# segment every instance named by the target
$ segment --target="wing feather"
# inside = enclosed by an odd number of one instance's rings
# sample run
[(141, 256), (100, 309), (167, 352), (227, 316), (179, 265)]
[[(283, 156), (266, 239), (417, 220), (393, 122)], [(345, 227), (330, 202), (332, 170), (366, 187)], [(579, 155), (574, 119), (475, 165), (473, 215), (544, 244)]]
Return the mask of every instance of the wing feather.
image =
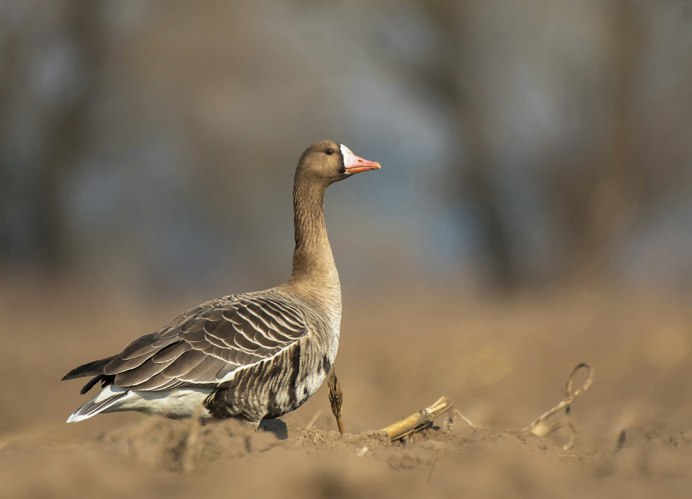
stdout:
[(182, 355), (173, 362), (172, 362), (160, 373), (164, 376), (171, 379), (181, 379), (200, 364), (205, 358), (205, 354), (198, 350), (191, 350)]
[(186, 342), (178, 342), (167, 346), (155, 353), (151, 358), (152, 362), (168, 364), (176, 360), (183, 354), (192, 348), (190, 344)]
[(179, 316), (158, 332), (143, 336), (130, 343), (121, 353), (110, 360), (104, 369), (105, 374), (115, 375), (115, 383), (122, 387), (136, 390), (151, 391), (163, 390), (185, 386), (206, 386), (217, 383), (230, 373), (274, 356), (296, 342), (307, 333), (307, 326), (299, 306), (289, 301), (285, 296), (274, 293), (247, 295), (233, 295), (203, 304)]

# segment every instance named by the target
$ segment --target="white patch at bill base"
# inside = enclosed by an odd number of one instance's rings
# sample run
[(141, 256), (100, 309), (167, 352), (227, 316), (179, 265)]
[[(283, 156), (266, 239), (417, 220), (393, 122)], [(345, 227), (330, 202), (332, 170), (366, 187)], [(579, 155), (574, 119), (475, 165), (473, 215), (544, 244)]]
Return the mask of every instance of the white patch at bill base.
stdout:
[(354, 153), (347, 147), (341, 143), (340, 148), (342, 155), (345, 168), (355, 163), (356, 163), (356, 157)]

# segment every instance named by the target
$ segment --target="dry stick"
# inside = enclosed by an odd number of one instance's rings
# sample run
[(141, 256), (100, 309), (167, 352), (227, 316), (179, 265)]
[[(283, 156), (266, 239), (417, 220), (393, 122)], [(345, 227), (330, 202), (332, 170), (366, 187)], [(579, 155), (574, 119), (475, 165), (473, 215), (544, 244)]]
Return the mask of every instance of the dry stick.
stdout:
[(429, 467), (427, 475), (425, 485), (426, 483), (426, 486), (430, 484), (433, 472), (437, 463), (440, 458), (441, 454), (442, 453), (438, 452), (431, 463), (430, 467)]
[(185, 438), (185, 443), (183, 448), (183, 452), (181, 460), (181, 468), (183, 472), (191, 471), (194, 466), (194, 455), (198, 440), (201, 423), (201, 415), (203, 407), (201, 404), (194, 412), (190, 422), (188, 432)]
[(474, 424), (470, 419), (463, 415), (460, 411), (455, 409), (453, 414), (455, 414), (460, 418), (470, 427), (475, 430), (477, 430), (485, 428), (485, 427), (478, 425)]
[[(593, 381), (593, 370), (587, 363), (581, 363), (573, 368), (567, 380), (565, 388), (565, 394), (563, 400), (555, 406), (540, 416), (529, 425), (522, 430), (532, 432), (536, 426), (564, 408), (567, 420), (571, 433), (569, 442), (562, 447), (566, 450), (570, 449), (574, 445), (575, 437), (577, 432), (571, 416), (571, 404), (591, 386)], [(581, 387), (572, 392), (572, 387), (573, 379), (577, 372), (582, 369), (586, 370), (588, 375), (587, 379)]]
[(449, 402), (448, 397), (442, 396), (430, 406), (415, 413), (379, 431), (386, 434), (392, 442), (424, 429), (430, 427), (435, 419), (441, 415), (450, 411), (454, 408)]
[(310, 430), (317, 420), (321, 414), (322, 411), (318, 409), (311, 419), (308, 423), (304, 430), (304, 432), (306, 432)]
[(336, 420), (339, 432), (343, 435), (345, 431), (344, 424), (342, 418), (343, 392), (333, 367), (332, 368), (327, 381), (329, 390), (328, 394), (331, 408)]
[(294, 446), (298, 446), (305, 439), (307, 434), (312, 427), (320, 416), (322, 411), (318, 409), (306, 426), (303, 430), (300, 437), (294, 442)]

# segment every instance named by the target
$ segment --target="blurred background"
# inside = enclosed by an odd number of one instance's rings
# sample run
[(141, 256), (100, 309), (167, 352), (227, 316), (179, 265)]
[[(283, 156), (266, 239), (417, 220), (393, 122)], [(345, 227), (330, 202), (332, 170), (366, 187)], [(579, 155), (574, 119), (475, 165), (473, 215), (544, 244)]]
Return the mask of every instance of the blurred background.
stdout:
[[(669, 443), (692, 422), (692, 308), (692, 3), (685, 0), (522, 0), (188, 1), (0, 0), (0, 377), (6, 382), (0, 411), (0, 495), (11, 497), (70, 497), (88, 475), (99, 497), (124, 497), (122, 489), (163, 490), (131, 450), (120, 455), (107, 445), (114, 426), (142, 446), (143, 415), (109, 414), (72, 426), (62, 422), (82, 402), (78, 383), (57, 381), (73, 366), (114, 353), (138, 335), (153, 331), (184, 310), (216, 295), (268, 288), (288, 279), (293, 248), (292, 183), (295, 164), (307, 144), (330, 137), (384, 167), (331, 187), (326, 198), (327, 223), (343, 287), (344, 315), (337, 367), (345, 395), (344, 417), (349, 433), (380, 428), (446, 394), (468, 418), (494, 432), (524, 426), (562, 398), (565, 377), (578, 362), (590, 362), (596, 383), (572, 411), (579, 430), (573, 468), (554, 474), (552, 466), (521, 453), (501, 451), (508, 474), (493, 459), (476, 462), (461, 436), (443, 443), (482, 473), (435, 472), (444, 498), (465, 487), (507, 486), (502, 498), (520, 489), (562, 497), (567, 489), (602, 495), (603, 477), (621, 476), (622, 491), (690, 468), (673, 447), (610, 464), (595, 459), (622, 447), (629, 428), (638, 427), (645, 447), (653, 434)], [(423, 484), (431, 462), (399, 446), (369, 476), (390, 491), (390, 469)], [(290, 428), (335, 430), (324, 389), (285, 419)], [(294, 454), (275, 454), (273, 469), (290, 481), (307, 473)], [(229, 475), (223, 463), (219, 480), (166, 481), (168, 487), (217, 488)], [(325, 457), (339, 453), (324, 444)], [(481, 452), (492, 443), (475, 441)]]
[(287, 277), (292, 247), (291, 182), (295, 163), (307, 143), (330, 137), (383, 164), (383, 170), (332, 188), (327, 201), (329, 229), (344, 284), (351, 286), (407, 282), (505, 292), (595, 279), (687, 289), (692, 279), (692, 4), (684, 1), (396, 1), (273, 1), (243, 2), (69, 1), (29, 1), (0, 3), (0, 278), (34, 277), (60, 279), (88, 276), (90, 283), (122, 285), (141, 294), (227, 292), (271, 286)]

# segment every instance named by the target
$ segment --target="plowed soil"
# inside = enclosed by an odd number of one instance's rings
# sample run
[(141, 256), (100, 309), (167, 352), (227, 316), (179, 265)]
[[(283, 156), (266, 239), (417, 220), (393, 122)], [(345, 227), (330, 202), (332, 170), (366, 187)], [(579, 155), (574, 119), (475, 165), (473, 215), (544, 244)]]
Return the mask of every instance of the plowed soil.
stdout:
[[(687, 497), (692, 483), (692, 310), (682, 297), (618, 290), (564, 292), (497, 300), (449, 291), (345, 296), (341, 345), (336, 367), (343, 388), (346, 435), (337, 433), (324, 386), (305, 406), (258, 432), (234, 420), (201, 425), (194, 421), (173, 421), (134, 414), (107, 414), (70, 426), (63, 421), (86, 397), (79, 395), (80, 382), (59, 382), (61, 376), (77, 364), (112, 354), (138, 335), (152, 331), (196, 300), (146, 306), (124, 294), (28, 286), (2, 287), (0, 293), (3, 400), (0, 409), (0, 498), (82, 497), (368, 497), (654, 497)], [(407, 441), (391, 443), (374, 431), (434, 402), (441, 395), (449, 396), (456, 409), (477, 426), (443, 416), (435, 425)], [(562, 412), (547, 420), (541, 437), (521, 429), (562, 399), (566, 376), (577, 363), (586, 361), (594, 368), (594, 385), (571, 406), (576, 433), (573, 447), (565, 449), (571, 435)]]

